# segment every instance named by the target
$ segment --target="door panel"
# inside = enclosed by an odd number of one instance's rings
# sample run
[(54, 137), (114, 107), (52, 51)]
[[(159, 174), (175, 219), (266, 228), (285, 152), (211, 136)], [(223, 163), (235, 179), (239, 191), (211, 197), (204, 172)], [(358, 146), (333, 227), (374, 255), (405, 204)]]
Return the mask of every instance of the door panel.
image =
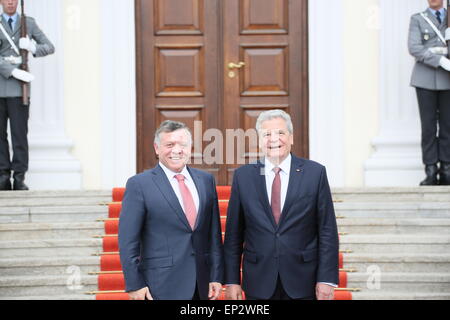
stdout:
[[(262, 111), (279, 108), (289, 112), (293, 118), (295, 133), (293, 150), (298, 156), (308, 157), (308, 41), (307, 0), (136, 0), (137, 66), (137, 112), (138, 172), (152, 167), (158, 162), (153, 149), (153, 134), (161, 122), (168, 119), (185, 122), (193, 131), (195, 148), (192, 160), (193, 165), (214, 174), (219, 185), (231, 184), (234, 170), (241, 165), (258, 159), (258, 146), (250, 129), (254, 129), (257, 118)], [(210, 128), (220, 129), (225, 143), (222, 151), (224, 163), (209, 163), (201, 154), (214, 140), (207, 136), (203, 140), (203, 134)], [(226, 129), (234, 130), (229, 138)], [(228, 63), (234, 63), (231, 69)]]
[[(224, 123), (226, 129), (241, 128), (246, 131), (255, 127), (257, 117), (261, 112), (272, 109), (281, 109), (291, 114), (294, 125), (294, 145), (293, 152), (299, 156), (308, 157), (308, 98), (307, 33), (307, 1), (269, 0), (228, 0), (223, 2), (224, 8), (224, 59), (225, 63), (224, 100), (224, 108), (226, 112)], [(236, 161), (244, 159), (248, 162), (258, 160), (258, 145), (248, 143), (245, 150), (236, 156)], [(227, 183), (231, 184), (234, 171), (240, 164), (227, 165)], [(230, 62), (244, 66), (231, 70), (228, 66)]]
[[(170, 119), (186, 123), (194, 134), (196, 121), (201, 122), (202, 131), (199, 136), (208, 128), (218, 128), (220, 123), (218, 84), (218, 37), (219, 16), (218, 0), (136, 0), (137, 26), (137, 64), (138, 102), (137, 109), (138, 161), (138, 172), (154, 167), (158, 161), (153, 148), (154, 133), (162, 121)], [(199, 165), (197, 167), (211, 172), (219, 182), (219, 165)], [(201, 152), (193, 153), (192, 163), (202, 163)], [(198, 150), (204, 147), (200, 139)]]

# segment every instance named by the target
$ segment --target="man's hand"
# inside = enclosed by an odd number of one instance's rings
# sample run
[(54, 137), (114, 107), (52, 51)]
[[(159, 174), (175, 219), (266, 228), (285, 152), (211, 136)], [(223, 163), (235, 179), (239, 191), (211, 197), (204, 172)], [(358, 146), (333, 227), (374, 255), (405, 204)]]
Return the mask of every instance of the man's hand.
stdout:
[(318, 283), (316, 286), (316, 294), (317, 300), (333, 300), (334, 298), (334, 287), (323, 283)]
[(243, 300), (242, 289), (240, 285), (229, 285), (226, 289), (226, 298), (229, 300)]
[(208, 296), (209, 300), (217, 300), (219, 297), (221, 293), (222, 288), (222, 284), (221, 283), (213, 282), (211, 283), (209, 283), (209, 292)]
[(440, 62), (440, 66), (444, 69), (450, 72), (450, 60), (445, 57), (441, 57)]
[(34, 76), (30, 73), (20, 69), (17, 68), (12, 71), (12, 76), (17, 79), (28, 83), (34, 80)]
[(28, 36), (27, 37), (21, 38), (20, 37), (19, 44), (20, 49), (24, 49), (27, 50), (33, 54), (35, 54), (37, 49), (35, 44), (32, 42)]
[(130, 301), (131, 300), (145, 300), (147, 297), (147, 300), (153, 300), (153, 298), (148, 287), (146, 287), (139, 290), (129, 292)]

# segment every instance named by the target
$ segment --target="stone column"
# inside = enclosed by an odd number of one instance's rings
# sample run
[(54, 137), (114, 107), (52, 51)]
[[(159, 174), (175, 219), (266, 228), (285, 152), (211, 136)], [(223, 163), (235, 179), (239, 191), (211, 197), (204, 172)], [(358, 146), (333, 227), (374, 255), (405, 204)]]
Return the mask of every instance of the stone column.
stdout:
[(64, 113), (64, 83), (64, 52), (62, 36), (63, 23), (62, 1), (45, 0), (26, 1), (26, 14), (35, 18), (39, 26), (49, 38), (56, 47), (56, 54), (42, 58), (33, 58), (30, 54), (30, 69), (37, 79), (32, 83), (31, 96), (31, 103), (29, 127), (30, 165), (27, 177), (27, 183), (32, 190), (53, 189), (81, 189), (81, 170), (80, 163), (70, 153), (73, 143), (65, 134)]
[[(344, 187), (345, 179), (344, 128), (344, 62), (343, 33), (344, 5), (343, 0), (314, 0), (309, 2), (309, 67), (310, 105), (309, 109), (310, 115), (309, 119), (310, 149), (310, 158), (326, 166), (330, 185), (334, 187)], [(333, 32), (330, 36), (330, 26), (333, 26)], [(331, 55), (330, 48), (334, 49)]]
[(407, 45), (409, 23), (411, 15), (424, 10), (427, 5), (426, 1), (420, 0), (380, 0), (380, 15), (381, 21), (380, 44), (380, 130), (378, 135), (373, 141), (374, 153), (365, 164), (365, 186), (417, 186), (424, 176), (423, 167), (421, 159), (420, 136), (421, 136), (419, 112), (414, 88), (409, 85), (414, 62), (414, 58), (409, 55)]
[[(101, 0), (102, 13), (101, 18), (102, 62), (101, 68), (102, 86), (102, 188), (124, 187), (128, 178), (136, 173), (136, 73), (135, 58), (136, 54), (135, 45), (135, 13), (134, 1), (112, 0)], [(117, 45), (117, 39), (120, 39), (120, 45)]]

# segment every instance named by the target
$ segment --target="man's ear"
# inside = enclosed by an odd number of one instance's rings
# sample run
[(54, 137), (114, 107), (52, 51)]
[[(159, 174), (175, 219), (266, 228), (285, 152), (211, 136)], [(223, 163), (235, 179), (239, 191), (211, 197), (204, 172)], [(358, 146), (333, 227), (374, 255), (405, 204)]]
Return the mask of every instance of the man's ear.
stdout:
[(159, 155), (159, 149), (157, 144), (155, 142), (153, 146), (154, 146), (154, 148), (156, 155), (160, 156)]

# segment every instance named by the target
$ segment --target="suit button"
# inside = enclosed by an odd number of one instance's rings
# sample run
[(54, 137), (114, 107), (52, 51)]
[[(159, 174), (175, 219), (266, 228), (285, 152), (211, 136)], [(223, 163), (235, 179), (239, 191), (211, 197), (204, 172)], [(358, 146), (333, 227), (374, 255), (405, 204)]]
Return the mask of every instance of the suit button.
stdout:
[(195, 252), (191, 252), (191, 256), (195, 256), (196, 255)]
[(277, 232), (276, 237), (279, 238), (280, 236), (279, 232), (278, 234)]

